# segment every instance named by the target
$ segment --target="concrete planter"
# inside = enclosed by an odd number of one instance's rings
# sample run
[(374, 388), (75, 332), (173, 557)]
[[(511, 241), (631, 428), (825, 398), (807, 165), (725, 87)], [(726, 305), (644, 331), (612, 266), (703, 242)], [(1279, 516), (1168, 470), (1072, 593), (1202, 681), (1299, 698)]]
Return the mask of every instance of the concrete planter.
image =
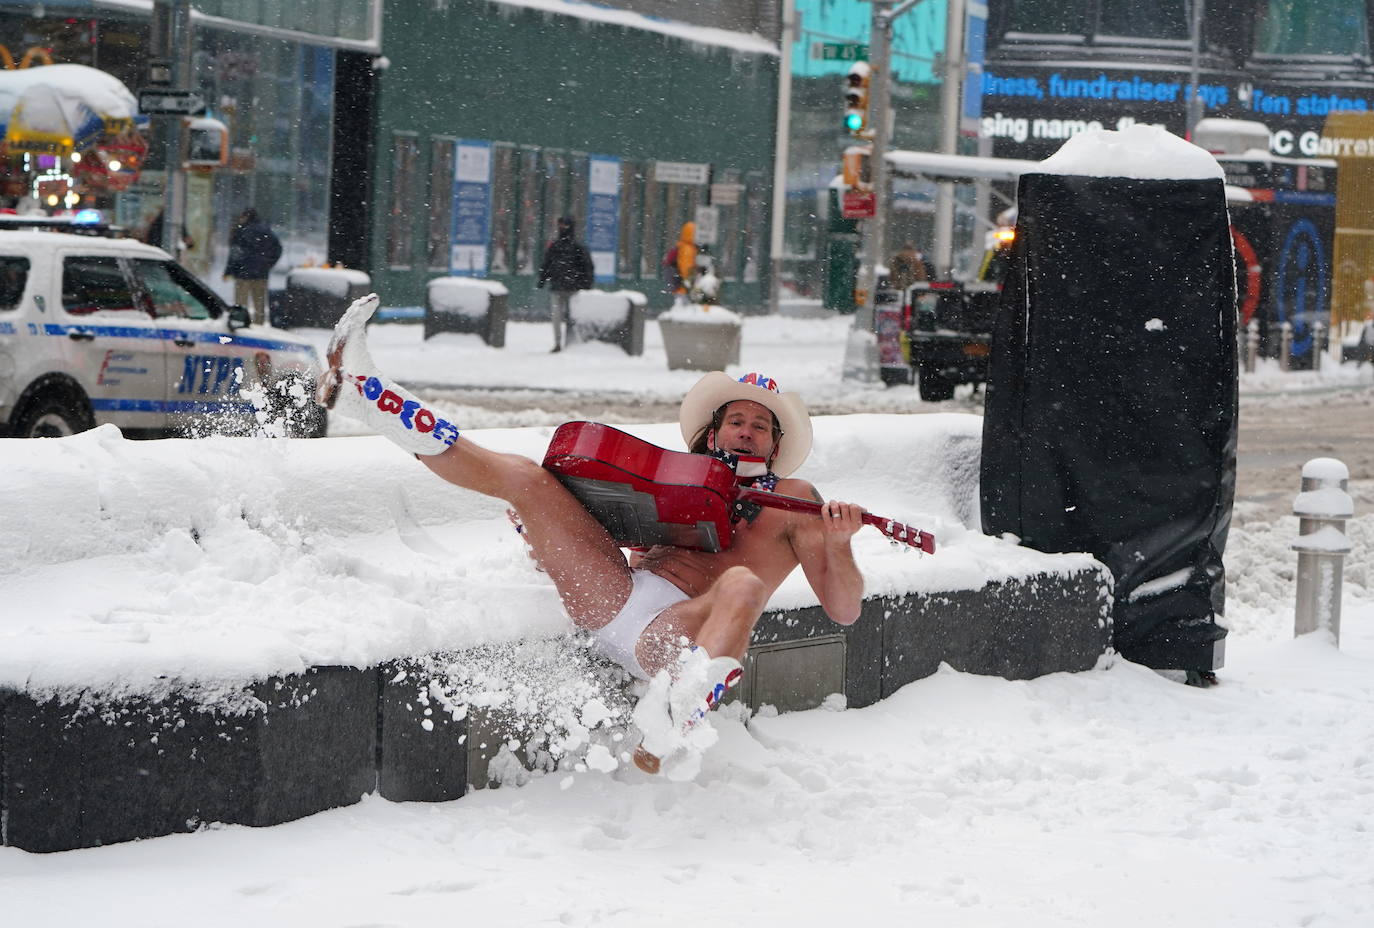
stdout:
[(370, 276), (361, 270), (326, 267), (301, 267), (288, 271), (286, 291), (283, 298), (270, 309), (270, 321), (272, 325), (283, 328), (296, 327), (311, 327), (330, 328), (336, 324), (351, 303), (370, 292), (372, 288)]
[(723, 370), (727, 365), (739, 363), (741, 325), (737, 322), (686, 322), (660, 318), (659, 323), (662, 334), (669, 369), (710, 370)]
[(427, 283), (423, 325), (423, 338), (427, 340), (440, 332), (450, 332), (479, 335), (487, 345), (497, 348), (504, 348), (506, 327), (508, 316), (508, 289), (498, 282), (475, 278), (445, 276), (432, 279)]
[(595, 290), (584, 290), (573, 294), (569, 308), (571, 327), (577, 342), (600, 341), (619, 345), (629, 356), (643, 355), (644, 327), (647, 298), (640, 292), (629, 290), (610, 292)]

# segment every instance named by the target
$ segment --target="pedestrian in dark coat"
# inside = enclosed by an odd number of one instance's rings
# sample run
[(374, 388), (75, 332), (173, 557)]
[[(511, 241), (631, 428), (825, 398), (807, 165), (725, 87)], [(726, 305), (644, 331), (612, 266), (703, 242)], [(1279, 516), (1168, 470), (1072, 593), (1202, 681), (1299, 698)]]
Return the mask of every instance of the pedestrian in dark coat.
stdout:
[(263, 324), (267, 318), (267, 284), (270, 271), (282, 254), (282, 244), (266, 222), (261, 220), (254, 209), (248, 208), (241, 213), (229, 238), (229, 254), (224, 273), (225, 279), (234, 278), (234, 303), (248, 308), (251, 300), (252, 321), (256, 324)]
[(594, 282), (594, 268), (589, 252), (574, 236), (574, 220), (566, 215), (558, 220), (557, 236), (546, 248), (537, 285), (541, 288), (547, 284), (551, 292), (551, 317), (554, 333), (554, 352), (560, 352), (566, 336), (571, 341), (570, 298), (576, 291), (593, 288)]

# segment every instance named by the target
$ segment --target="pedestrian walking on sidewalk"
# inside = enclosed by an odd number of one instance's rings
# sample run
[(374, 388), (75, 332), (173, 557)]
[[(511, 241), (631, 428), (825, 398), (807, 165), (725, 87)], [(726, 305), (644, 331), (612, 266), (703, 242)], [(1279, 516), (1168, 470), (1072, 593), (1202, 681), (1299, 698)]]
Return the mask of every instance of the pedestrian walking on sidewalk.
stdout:
[(589, 252), (575, 237), (573, 217), (565, 216), (558, 220), (556, 237), (546, 248), (537, 285), (541, 289), (547, 284), (550, 291), (551, 319), (554, 336), (553, 352), (560, 352), (565, 340), (571, 342), (570, 298), (578, 291), (592, 288), (594, 281), (594, 268)]
[(229, 238), (229, 254), (224, 273), (225, 279), (234, 279), (234, 304), (251, 309), (253, 324), (266, 323), (268, 306), (267, 287), (270, 271), (280, 258), (282, 251), (281, 242), (265, 221), (261, 220), (254, 208), (247, 208), (239, 216)]

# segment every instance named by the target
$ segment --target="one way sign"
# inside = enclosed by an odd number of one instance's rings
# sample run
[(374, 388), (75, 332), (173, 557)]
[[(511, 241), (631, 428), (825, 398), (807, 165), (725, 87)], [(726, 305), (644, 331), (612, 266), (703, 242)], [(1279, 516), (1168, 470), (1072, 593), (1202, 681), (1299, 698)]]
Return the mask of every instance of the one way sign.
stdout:
[(168, 89), (144, 89), (139, 91), (138, 100), (140, 112), (147, 115), (171, 115), (194, 116), (204, 115), (206, 108), (206, 101), (197, 91)]

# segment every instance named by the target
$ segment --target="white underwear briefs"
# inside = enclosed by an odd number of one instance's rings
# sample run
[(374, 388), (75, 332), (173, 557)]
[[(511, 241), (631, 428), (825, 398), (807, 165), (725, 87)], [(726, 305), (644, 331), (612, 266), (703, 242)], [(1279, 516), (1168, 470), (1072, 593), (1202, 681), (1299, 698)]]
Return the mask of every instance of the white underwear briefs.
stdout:
[(636, 569), (631, 571), (632, 589), (623, 607), (611, 621), (594, 632), (594, 637), (602, 654), (618, 663), (636, 677), (646, 680), (650, 677), (639, 663), (635, 651), (639, 637), (651, 622), (669, 607), (690, 597), (671, 582), (647, 570)]

